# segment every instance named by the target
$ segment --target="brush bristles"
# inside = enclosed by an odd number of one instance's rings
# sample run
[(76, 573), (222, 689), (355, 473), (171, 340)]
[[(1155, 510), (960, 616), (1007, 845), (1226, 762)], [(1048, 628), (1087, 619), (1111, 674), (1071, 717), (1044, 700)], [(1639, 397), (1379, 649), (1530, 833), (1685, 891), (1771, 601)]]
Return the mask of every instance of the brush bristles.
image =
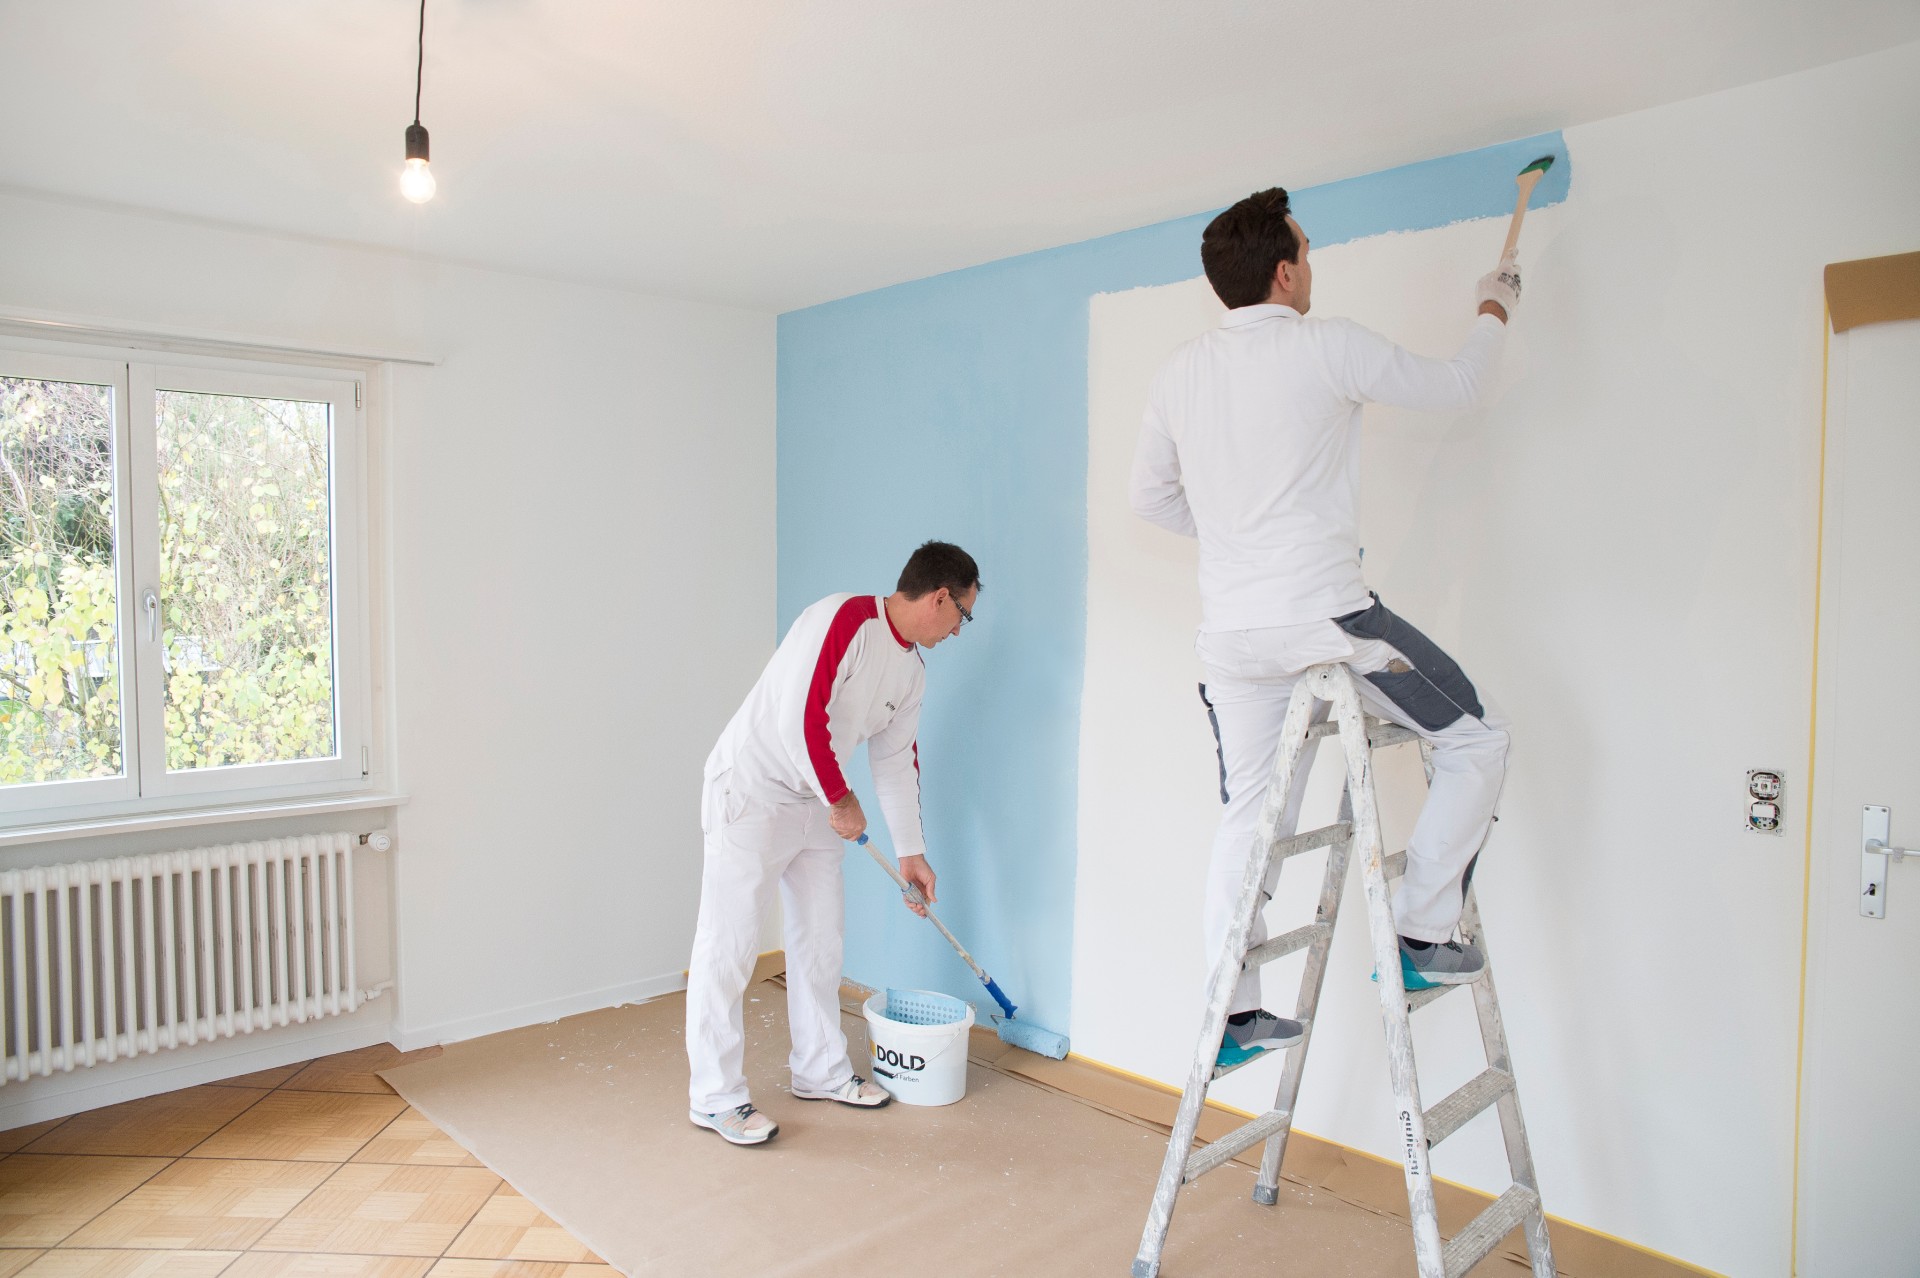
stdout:
[(1555, 157), (1549, 155), (1537, 159), (1522, 169), (1517, 176), (1523, 176), (1528, 173), (1537, 171), (1544, 173), (1552, 166)]

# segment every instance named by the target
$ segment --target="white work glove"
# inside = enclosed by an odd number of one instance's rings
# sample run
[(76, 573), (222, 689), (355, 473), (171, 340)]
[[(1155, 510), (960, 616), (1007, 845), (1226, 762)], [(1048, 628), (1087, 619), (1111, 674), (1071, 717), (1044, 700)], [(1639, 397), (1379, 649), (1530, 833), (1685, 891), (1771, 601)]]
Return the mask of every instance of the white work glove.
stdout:
[(1476, 304), (1492, 302), (1502, 307), (1510, 320), (1517, 307), (1522, 289), (1520, 269), (1514, 257), (1503, 257), (1499, 266), (1479, 280), (1476, 295)]

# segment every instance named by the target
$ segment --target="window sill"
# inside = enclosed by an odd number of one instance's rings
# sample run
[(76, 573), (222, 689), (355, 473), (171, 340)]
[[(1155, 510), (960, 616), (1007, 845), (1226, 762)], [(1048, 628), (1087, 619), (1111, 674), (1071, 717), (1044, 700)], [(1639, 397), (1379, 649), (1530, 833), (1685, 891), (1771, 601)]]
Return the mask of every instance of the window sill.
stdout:
[(338, 812), (352, 812), (404, 806), (408, 796), (387, 791), (335, 797), (300, 798), (232, 805), (214, 806), (0, 829), (0, 848), (100, 835)]

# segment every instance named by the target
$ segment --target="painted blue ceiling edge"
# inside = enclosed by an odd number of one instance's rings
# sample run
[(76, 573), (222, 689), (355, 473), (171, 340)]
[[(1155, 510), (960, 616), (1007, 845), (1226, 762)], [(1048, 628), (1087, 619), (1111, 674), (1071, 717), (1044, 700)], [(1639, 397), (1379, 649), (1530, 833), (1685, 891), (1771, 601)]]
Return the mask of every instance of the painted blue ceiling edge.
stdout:
[[(1555, 161), (1533, 191), (1529, 210), (1564, 202), (1570, 189), (1572, 164), (1561, 132), (1555, 131), (1289, 192), (1293, 211), (1315, 245), (1326, 246), (1382, 234), (1416, 231), (1509, 213), (1515, 201), (1514, 177), (1532, 161), (1549, 156)], [(778, 318), (783, 328), (789, 319), (904, 299), (921, 290), (936, 291), (959, 275), (984, 279), (1025, 271), (1050, 258), (1085, 257), (1111, 279), (1099, 292), (1167, 284), (1200, 276), (1199, 245), (1201, 232), (1220, 207), (1164, 222), (978, 264), (786, 312)]]

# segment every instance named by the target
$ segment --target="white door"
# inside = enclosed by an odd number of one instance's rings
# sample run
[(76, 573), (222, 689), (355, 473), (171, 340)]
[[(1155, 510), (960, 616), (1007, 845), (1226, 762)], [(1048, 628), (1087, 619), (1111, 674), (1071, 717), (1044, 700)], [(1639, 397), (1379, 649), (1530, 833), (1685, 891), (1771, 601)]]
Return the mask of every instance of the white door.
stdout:
[[(1862, 915), (1861, 840), (1863, 806), (1890, 807), (1893, 845), (1920, 848), (1920, 320), (1865, 326), (1832, 339), (1822, 606), (1802, 1118), (1797, 1269), (1799, 1276), (1920, 1274), (1920, 947), (1920, 858), (1889, 866), (1882, 919)], [(1791, 938), (1753, 937), (1751, 944), (1791, 944)], [(1726, 979), (1738, 980), (1738, 956), (1730, 954)]]

